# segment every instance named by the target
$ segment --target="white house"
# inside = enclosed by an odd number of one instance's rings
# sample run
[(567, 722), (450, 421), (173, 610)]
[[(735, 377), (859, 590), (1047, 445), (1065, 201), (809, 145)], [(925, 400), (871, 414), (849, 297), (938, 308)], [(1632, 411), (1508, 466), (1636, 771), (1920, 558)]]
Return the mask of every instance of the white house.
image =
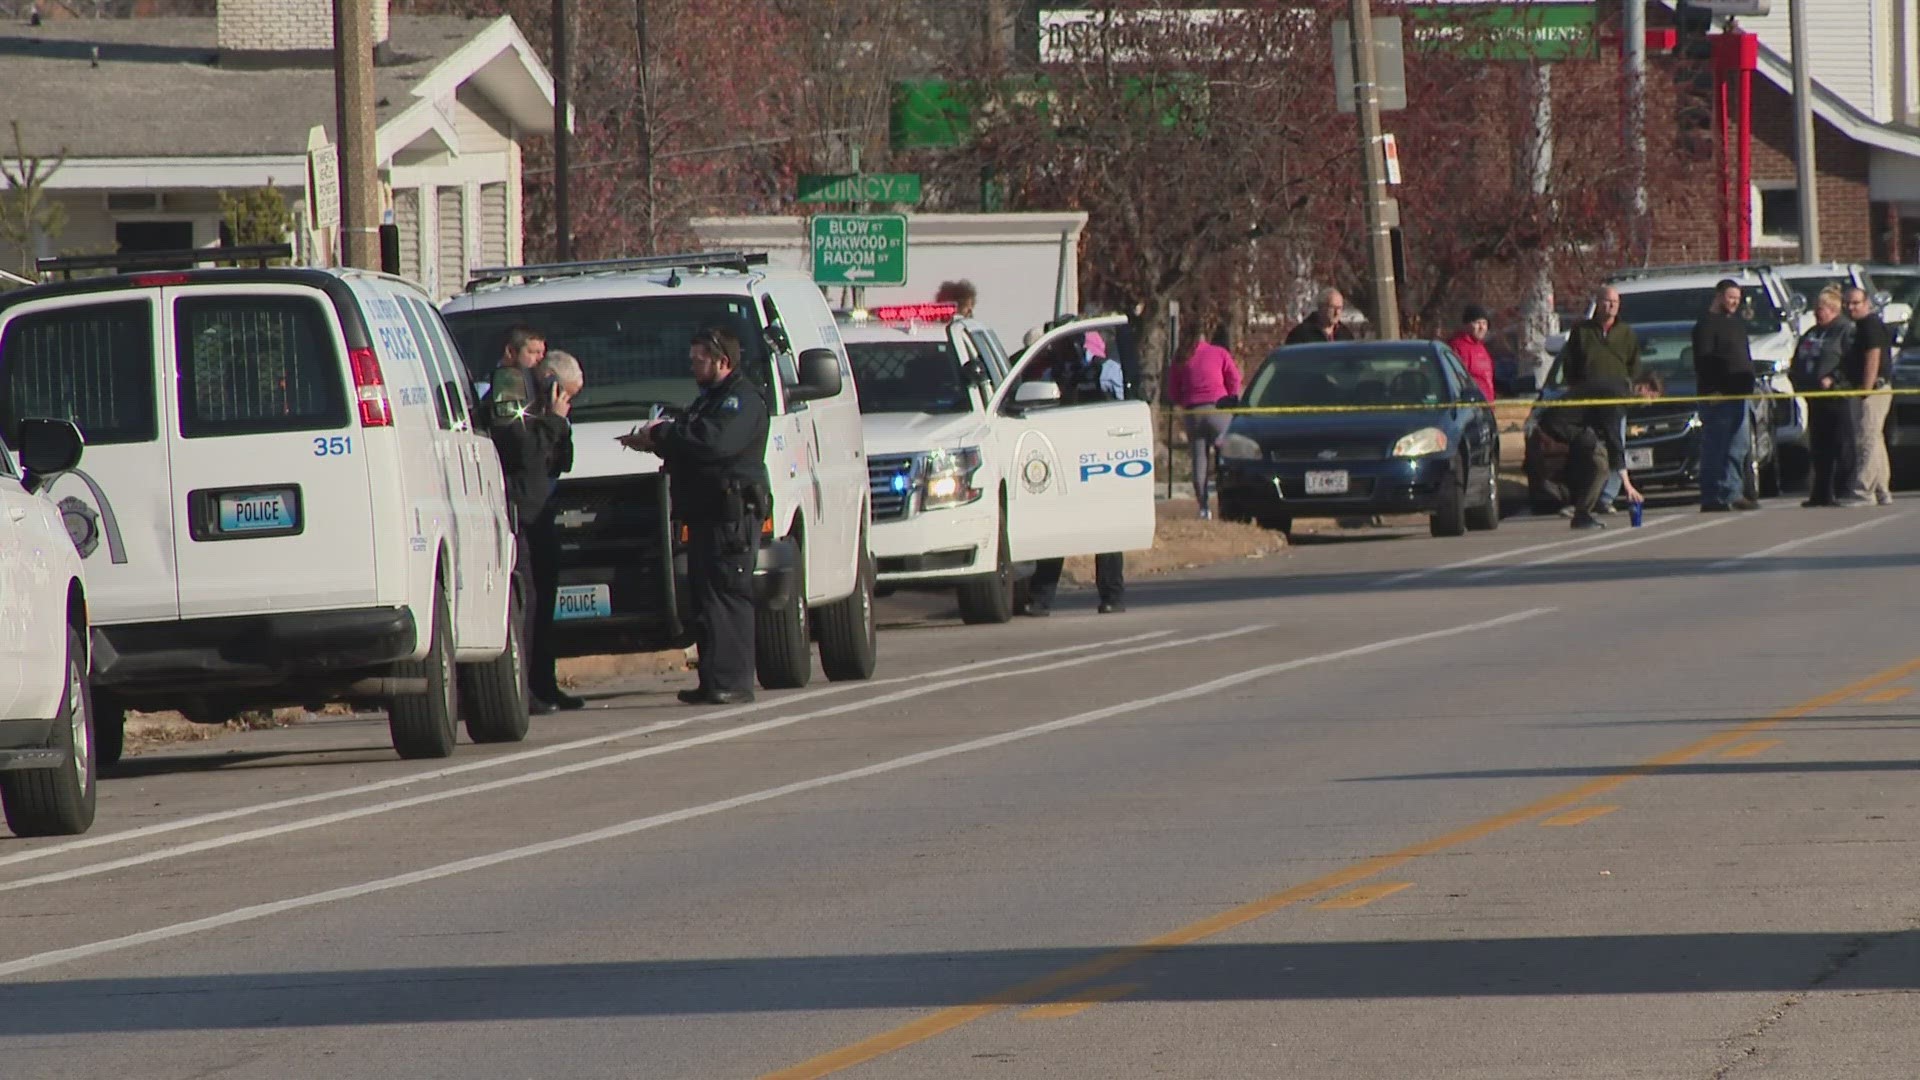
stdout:
[[(33, 254), (94, 254), (207, 247), (221, 242), (220, 193), (276, 187), (297, 212), (297, 236), (307, 262), (327, 263), (337, 245), (308, 228), (309, 149), (333, 141), (335, 107), (330, 0), (218, 0), (217, 17), (71, 21), (0, 28), (0, 156), (15, 157), (9, 123), (18, 123), (26, 154), (64, 158), (45, 186), (65, 207), (68, 222), (56, 236), (38, 236)], [(377, 147), (383, 203), (400, 232), (401, 271), (443, 297), (461, 289), (472, 266), (518, 262), (521, 255), (521, 141), (553, 133), (553, 83), (511, 18), (389, 17), (385, 0), (374, 0)], [(0, 241), (0, 266), (19, 267), (23, 254)]]

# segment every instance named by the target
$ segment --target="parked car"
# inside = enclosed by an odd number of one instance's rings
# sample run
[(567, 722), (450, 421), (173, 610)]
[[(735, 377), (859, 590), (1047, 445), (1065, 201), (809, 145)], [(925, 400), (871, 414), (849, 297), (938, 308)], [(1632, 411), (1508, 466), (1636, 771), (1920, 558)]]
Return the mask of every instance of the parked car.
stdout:
[[(1254, 375), (1244, 400), (1246, 405), (1328, 407), (1330, 412), (1236, 415), (1219, 448), (1219, 497), (1222, 516), (1288, 532), (1297, 519), (1415, 513), (1428, 514), (1433, 535), (1448, 536), (1497, 527), (1501, 518), (1498, 492), (1499, 442), (1493, 411), (1450, 348), (1436, 341), (1369, 341), (1290, 346), (1272, 352)], [(1351, 406), (1398, 406), (1382, 411), (1334, 411)]]
[(1920, 482), (1920, 311), (1909, 319), (1903, 341), (1897, 351), (1892, 375), (1894, 389), (1906, 393), (1894, 396), (1886, 430), (1887, 444), (1892, 472), (1892, 486), (1909, 487)]
[(1876, 287), (1886, 298), (1881, 314), (1895, 334), (1897, 344), (1910, 340), (1906, 332), (1916, 313), (1920, 313), (1920, 267), (1874, 264), (1866, 267)]
[[(12, 440), (27, 415), (72, 419), (88, 441), (87, 464), (50, 485), (88, 570), (98, 760), (118, 759), (126, 711), (177, 710), (193, 720), (219, 724), (248, 709), (342, 701), (387, 708), (393, 745), (403, 758), (444, 757), (452, 752), (461, 718), (474, 741), (518, 741), (528, 733), (522, 606), (513, 578), (514, 544), (500, 465), (490, 439), (472, 425), (473, 393), (453, 345), (427, 294), (409, 281), (368, 271), (264, 267), (119, 273), (41, 285), (0, 296), (0, 431)], [(143, 259), (189, 266), (234, 253), (191, 251), (46, 261), (52, 271), (110, 268)]]
[[(8, 826), (18, 836), (69, 835), (87, 831), (95, 816), (97, 766), (89, 676), (88, 598), (80, 558), (59, 510), (41, 494), (48, 479), (76, 467), (83, 451), (80, 432), (65, 420), (23, 418), (12, 435), (0, 440), (0, 799)], [(8, 441), (19, 450), (18, 460), (9, 452)]]
[[(1627, 465), (1636, 486), (1644, 490), (1687, 487), (1698, 483), (1701, 422), (1698, 403), (1653, 403), (1627, 408)], [(1665, 380), (1667, 396), (1693, 396), (1697, 390), (1692, 363), (1691, 320), (1633, 325), (1641, 344), (1643, 370), (1655, 372)], [(1544, 409), (1536, 408), (1525, 423), (1525, 464), (1531, 509), (1540, 513), (1553, 513), (1569, 499), (1564, 477), (1567, 449), (1539, 425)], [(1780, 472), (1771, 411), (1774, 401), (1754, 401), (1757, 422), (1749, 425), (1751, 439), (1746, 493), (1750, 498), (1780, 494)], [(1563, 397), (1568, 391), (1562, 358), (1557, 356), (1539, 399), (1554, 400)]]

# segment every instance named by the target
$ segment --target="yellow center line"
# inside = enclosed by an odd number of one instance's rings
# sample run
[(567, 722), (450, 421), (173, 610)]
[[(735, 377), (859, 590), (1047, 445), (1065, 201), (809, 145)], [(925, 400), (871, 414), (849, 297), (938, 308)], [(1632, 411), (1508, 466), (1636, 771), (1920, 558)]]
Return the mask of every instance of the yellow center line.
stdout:
[(1808, 700), (1766, 717), (1707, 737), (1557, 794), (1389, 853), (1368, 858), (1331, 873), (1222, 912), (1148, 940), (1009, 987), (972, 1003), (947, 1008), (792, 1066), (762, 1075), (761, 1080), (807, 1080), (827, 1076), (918, 1044), (1013, 1006), (1026, 1005), (1067, 989), (1104, 978), (1160, 952), (1208, 939), (1307, 899), (1356, 884), (1414, 860), (1472, 842), (1537, 817), (1563, 811), (1636, 779), (1723, 749), (1757, 733), (1816, 712), (1920, 672), (1920, 659), (1914, 659), (1839, 689)]
[(1596, 805), (1567, 811), (1548, 818), (1540, 822), (1541, 827), (1567, 827), (1576, 826), (1619, 809), (1618, 805)]
[(1317, 909), (1332, 910), (1345, 910), (1363, 907), (1375, 901), (1412, 887), (1413, 882), (1383, 882), (1361, 887), (1315, 905)]
[(1741, 758), (1752, 757), (1781, 745), (1783, 740), (1775, 739), (1751, 741), (1725, 750), (1719, 755), (1724, 758)]
[(1068, 999), (1034, 1007), (1021, 1014), (1024, 1020), (1064, 1019), (1078, 1014), (1096, 1005), (1113, 1001), (1130, 995), (1142, 988), (1145, 983), (1133, 982), (1088, 988), (1073, 995)]
[(1913, 692), (1912, 688), (1904, 687), (1897, 687), (1882, 690), (1866, 696), (1861, 699), (1863, 703), (1872, 704), (1885, 704), (1895, 702), (1910, 696)]

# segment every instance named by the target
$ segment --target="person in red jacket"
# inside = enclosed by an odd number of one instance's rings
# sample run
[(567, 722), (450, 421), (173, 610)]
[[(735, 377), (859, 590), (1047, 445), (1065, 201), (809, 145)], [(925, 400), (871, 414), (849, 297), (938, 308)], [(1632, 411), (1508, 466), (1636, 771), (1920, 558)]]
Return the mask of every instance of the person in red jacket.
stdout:
[(1484, 308), (1476, 304), (1469, 304), (1464, 308), (1461, 330), (1446, 343), (1460, 358), (1470, 376), (1489, 403), (1495, 399), (1494, 375), (1494, 361), (1484, 343), (1489, 331), (1489, 315)]

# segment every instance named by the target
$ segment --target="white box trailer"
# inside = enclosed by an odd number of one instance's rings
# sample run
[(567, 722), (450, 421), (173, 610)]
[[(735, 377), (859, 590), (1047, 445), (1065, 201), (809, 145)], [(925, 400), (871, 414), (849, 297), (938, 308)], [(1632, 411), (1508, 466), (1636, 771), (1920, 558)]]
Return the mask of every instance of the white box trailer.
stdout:
[[(868, 306), (930, 301), (941, 282), (964, 279), (974, 284), (978, 294), (975, 317), (990, 326), (1010, 350), (1018, 348), (1028, 330), (1040, 327), (1061, 313), (1079, 312), (1078, 244), (1089, 217), (1085, 212), (969, 214), (914, 214), (908, 216), (906, 286), (866, 288), (864, 300)], [(771, 264), (811, 271), (808, 219), (804, 216), (696, 218), (691, 223), (703, 249), (765, 251)], [(828, 287), (828, 303), (842, 308), (851, 306), (850, 290)]]

